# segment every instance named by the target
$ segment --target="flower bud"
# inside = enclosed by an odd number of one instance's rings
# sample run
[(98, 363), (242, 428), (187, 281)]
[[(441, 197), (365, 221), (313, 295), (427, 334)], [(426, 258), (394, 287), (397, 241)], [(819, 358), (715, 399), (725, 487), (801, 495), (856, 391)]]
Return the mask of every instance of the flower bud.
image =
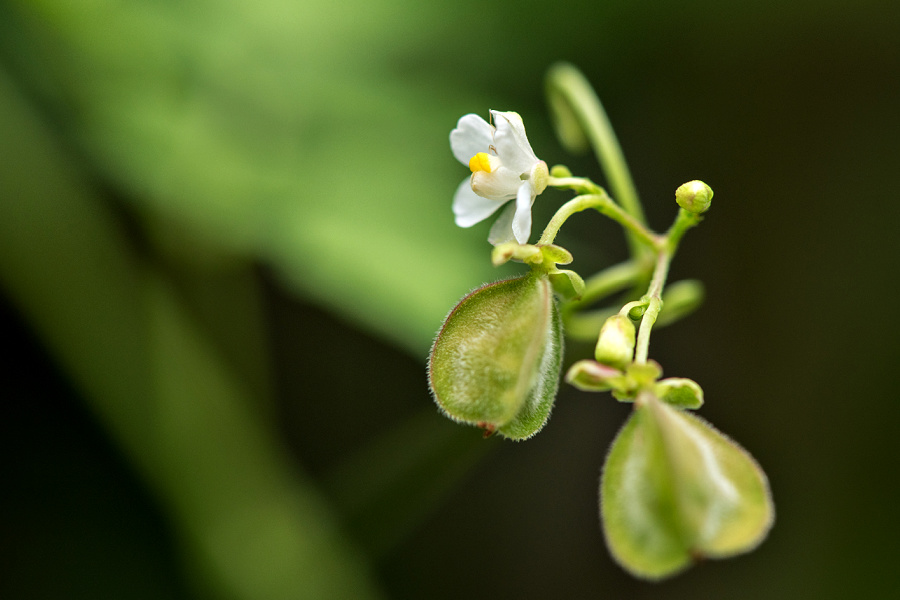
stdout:
[(512, 439), (526, 439), (541, 429), (549, 417), (558, 387), (563, 345), (561, 322), (547, 277), (533, 272), (523, 277), (487, 284), (464, 297), (448, 316), (433, 345), (429, 362), (429, 384), (436, 403), (447, 416), (457, 421), (473, 424)]
[(621, 368), (632, 361), (635, 344), (635, 328), (628, 316), (616, 314), (606, 320), (601, 329), (595, 351), (595, 359), (601, 363)]
[(556, 178), (569, 178), (573, 176), (570, 169), (564, 165), (555, 165), (550, 168), (550, 176)]
[(689, 212), (699, 214), (705, 212), (709, 209), (713, 195), (712, 189), (702, 181), (694, 180), (681, 185), (675, 190), (676, 201), (680, 207)]
[(600, 488), (603, 527), (609, 549), (618, 562), (632, 574), (650, 579), (660, 579), (674, 574), (703, 557), (721, 558), (752, 550), (765, 538), (775, 516), (766, 475), (746, 451), (700, 418), (662, 402), (650, 392), (639, 394), (632, 415), (617, 436), (605, 462)]

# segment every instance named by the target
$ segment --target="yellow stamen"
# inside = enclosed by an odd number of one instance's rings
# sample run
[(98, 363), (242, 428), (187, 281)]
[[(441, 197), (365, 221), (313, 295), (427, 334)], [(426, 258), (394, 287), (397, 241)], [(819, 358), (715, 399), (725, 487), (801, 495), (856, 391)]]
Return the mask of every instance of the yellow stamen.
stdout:
[(492, 172), (491, 156), (484, 152), (479, 152), (470, 159), (469, 164), (470, 170), (474, 173), (479, 171), (483, 171), (488, 173)]

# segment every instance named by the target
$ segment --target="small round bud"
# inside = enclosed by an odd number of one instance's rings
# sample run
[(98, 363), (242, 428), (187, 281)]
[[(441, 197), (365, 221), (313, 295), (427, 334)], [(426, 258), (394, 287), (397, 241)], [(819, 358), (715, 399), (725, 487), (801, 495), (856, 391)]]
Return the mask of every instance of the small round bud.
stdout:
[(550, 170), (550, 176), (556, 178), (568, 178), (572, 177), (572, 173), (570, 169), (563, 165), (554, 165)]
[(694, 180), (681, 185), (677, 189), (675, 194), (678, 205), (682, 208), (689, 212), (697, 214), (703, 213), (709, 209), (713, 195), (712, 189), (702, 181)]
[(632, 362), (635, 343), (635, 328), (631, 320), (626, 315), (616, 314), (606, 320), (601, 329), (595, 351), (595, 359), (601, 363), (621, 368)]

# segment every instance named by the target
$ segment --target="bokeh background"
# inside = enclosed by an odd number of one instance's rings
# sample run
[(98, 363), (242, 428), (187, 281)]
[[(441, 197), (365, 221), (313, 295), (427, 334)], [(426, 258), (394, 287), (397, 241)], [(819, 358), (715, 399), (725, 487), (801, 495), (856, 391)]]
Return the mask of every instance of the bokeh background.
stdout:
[[(283, 598), (797, 598), (889, 597), (899, 595), (900, 413), (896, 384), (898, 341), (897, 177), (900, 171), (900, 6), (891, 0), (483, 2), (424, 3), (407, 0), (192, 0), (1, 0), (0, 9), (0, 335), (7, 358), (0, 362), (0, 595), (4, 598), (272, 599)], [(759, 550), (735, 560), (707, 562), (661, 584), (636, 581), (614, 564), (604, 547), (597, 514), (597, 484), (604, 455), (629, 409), (606, 396), (562, 389), (549, 427), (525, 444), (488, 440), (439, 416), (425, 388), (425, 355), (443, 315), (467, 289), (508, 272), (489, 267), (486, 224), (464, 231), (453, 226), (449, 199), (466, 170), (452, 159), (446, 137), (460, 115), (494, 108), (521, 112), (537, 155), (603, 182), (592, 156), (566, 156), (553, 136), (543, 94), (543, 74), (558, 59), (575, 63), (597, 87), (619, 136), (652, 225), (663, 230), (674, 215), (673, 191), (681, 182), (701, 177), (717, 192), (707, 220), (685, 238), (671, 278), (696, 277), (707, 283), (707, 302), (697, 314), (654, 335), (651, 354), (670, 374), (695, 378), (707, 392), (702, 414), (753, 453), (769, 475), (777, 508), (776, 526)], [(559, 237), (584, 275), (625, 255), (621, 232), (595, 214), (574, 217)], [(567, 195), (548, 191), (536, 205), (536, 220), (546, 219)], [(586, 349), (573, 344), (568, 359), (581, 358)]]

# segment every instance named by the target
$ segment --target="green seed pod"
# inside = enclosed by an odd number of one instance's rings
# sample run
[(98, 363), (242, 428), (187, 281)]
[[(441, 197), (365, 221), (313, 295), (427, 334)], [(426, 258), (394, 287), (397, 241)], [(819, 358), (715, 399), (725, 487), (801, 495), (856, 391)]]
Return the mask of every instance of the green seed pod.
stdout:
[(600, 489), (603, 528), (610, 551), (619, 563), (632, 574), (650, 579), (659, 579), (672, 575), (705, 557), (721, 558), (753, 550), (766, 536), (774, 519), (774, 510), (766, 476), (751, 456), (742, 448), (700, 418), (661, 401), (650, 392), (639, 394), (633, 413), (617, 436), (605, 462)]
[(533, 272), (523, 277), (488, 284), (465, 296), (449, 314), (435, 340), (429, 360), (429, 384), (436, 403), (447, 416), (457, 421), (476, 425), (516, 440), (529, 438), (542, 428), (548, 419), (558, 388), (563, 346), (562, 327), (548, 278)]

